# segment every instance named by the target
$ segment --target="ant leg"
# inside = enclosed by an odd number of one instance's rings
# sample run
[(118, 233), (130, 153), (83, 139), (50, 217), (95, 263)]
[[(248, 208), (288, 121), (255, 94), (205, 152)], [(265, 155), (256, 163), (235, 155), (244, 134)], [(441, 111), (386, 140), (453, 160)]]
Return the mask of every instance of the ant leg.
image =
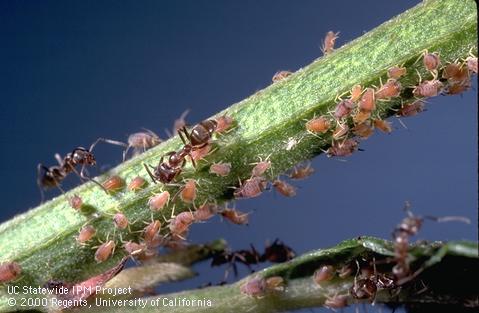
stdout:
[[(189, 139), (189, 135), (188, 134), (185, 126), (183, 126), (183, 128), (177, 130), (177, 132), (184, 145), (188, 144), (187, 143), (187, 140), (186, 142), (185, 138)], [(183, 132), (185, 136), (184, 138), (183, 136), (182, 133)]]
[(108, 139), (103, 138), (99, 138), (93, 143), (92, 143), (88, 151), (91, 152), (94, 148), (100, 141), (111, 144), (116, 145), (122, 146), (124, 147), (128, 147), (128, 145), (122, 142)]
[(81, 170), (79, 174), (76, 169), (73, 169), (74, 172), (78, 175), (79, 175), (80, 179), (82, 179), (90, 181), (94, 183), (100, 187), (102, 189), (108, 194), (108, 190), (101, 184), (97, 181), (90, 177), (85, 175), (84, 170), (85, 172), (85, 166), (83, 165)]
[[(143, 164), (148, 174), (154, 183), (157, 183), (157, 180), (156, 179), (148, 167), (144, 162)], [(149, 166), (153, 168), (150, 164)]]

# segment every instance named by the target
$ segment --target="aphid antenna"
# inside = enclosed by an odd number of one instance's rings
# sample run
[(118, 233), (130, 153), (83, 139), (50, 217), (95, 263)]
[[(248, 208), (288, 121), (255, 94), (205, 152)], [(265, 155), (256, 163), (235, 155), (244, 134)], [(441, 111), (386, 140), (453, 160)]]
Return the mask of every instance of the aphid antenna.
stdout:
[(409, 130), (405, 123), (398, 117), (396, 117), (399, 122), (404, 129)]
[(103, 138), (99, 137), (95, 142), (93, 142), (88, 150), (90, 152), (92, 152), (96, 145), (100, 142), (108, 143), (114, 145), (122, 146), (126, 148), (127, 146), (128, 148), (128, 144), (119, 141)]
[(419, 61), (420, 60), (427, 54), (429, 53), (427, 49), (423, 49), (425, 50), (422, 50), (420, 55), (419, 56), (412, 65), (414, 65), (418, 63)]
[(462, 216), (446, 216), (440, 217), (430, 216), (429, 215), (422, 217), (425, 219), (433, 220), (433, 221), (441, 223), (444, 222), (453, 222), (451, 221), (457, 222), (461, 222), (467, 224), (471, 224), (471, 220), (469, 218)]

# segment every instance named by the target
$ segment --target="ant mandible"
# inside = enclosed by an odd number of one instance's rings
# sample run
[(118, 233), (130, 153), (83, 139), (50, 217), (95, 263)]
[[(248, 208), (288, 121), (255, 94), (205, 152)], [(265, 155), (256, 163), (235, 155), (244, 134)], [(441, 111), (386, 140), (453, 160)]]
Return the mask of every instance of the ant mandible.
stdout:
[[(70, 173), (74, 172), (79, 176), (81, 180), (88, 180), (93, 182), (102, 188), (106, 192), (105, 188), (97, 181), (85, 175), (85, 167), (96, 165), (96, 160), (92, 152), (94, 148), (100, 141), (116, 145), (127, 146), (124, 143), (99, 137), (88, 149), (81, 147), (77, 147), (70, 153), (69, 153), (62, 159), (58, 153), (55, 154), (55, 158), (59, 164), (54, 166), (48, 167), (40, 163), (37, 166), (37, 181), (41, 194), (41, 202), (44, 202), (44, 189), (55, 187), (59, 188), (63, 192), (65, 191), (60, 187), (61, 183)], [(80, 172), (75, 169), (76, 165), (82, 165)]]
[[(180, 174), (186, 163), (186, 157), (190, 156), (193, 166), (196, 167), (196, 164), (194, 160), (191, 156), (191, 152), (202, 148), (209, 144), (211, 138), (217, 127), (217, 122), (214, 120), (205, 120), (192, 128), (189, 133), (185, 126), (177, 130), (177, 131), (184, 145), (178, 152), (173, 151), (169, 152), (162, 156), (157, 167), (149, 166), (153, 169), (153, 173), (145, 163), (144, 166), (146, 170), (155, 184), (158, 180), (163, 183), (169, 183), (174, 180), (176, 176)], [(166, 162), (163, 161), (166, 155), (168, 158)]]

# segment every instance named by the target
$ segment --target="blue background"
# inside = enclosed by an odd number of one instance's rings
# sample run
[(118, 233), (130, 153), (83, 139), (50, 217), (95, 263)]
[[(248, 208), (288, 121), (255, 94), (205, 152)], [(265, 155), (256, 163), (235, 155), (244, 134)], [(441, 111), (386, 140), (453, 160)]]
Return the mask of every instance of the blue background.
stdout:
[[(186, 109), (192, 109), (187, 119), (192, 125), (269, 85), (273, 74), (280, 69), (297, 70), (319, 57), (322, 39), (328, 30), (341, 31), (337, 46), (354, 39), (414, 5), (420, 1), (302, 1), (0, 1), (0, 8), (0, 170), (0, 222), (37, 205), (40, 199), (35, 180), (37, 163), (55, 164), (53, 153), (65, 154), (78, 145), (87, 146), (99, 136), (126, 141), (127, 135), (144, 127), (154, 130), (165, 138), (164, 129), (171, 129), (173, 121)], [(477, 239), (477, 123), (476, 82), (474, 89), (460, 96), (433, 98), (424, 113), (416, 117), (405, 119), (408, 129), (402, 128), (396, 119), (392, 119), (395, 129), (391, 135), (377, 134), (360, 145), (366, 151), (357, 153), (344, 162), (320, 156), (312, 162), (317, 173), (310, 179), (297, 183), (300, 189), (296, 198), (287, 199), (273, 192), (267, 192), (261, 198), (237, 202), (237, 209), (253, 212), (248, 228), (230, 225), (215, 218), (211, 223), (195, 225), (189, 239), (199, 243), (223, 237), (236, 249), (247, 248), (251, 242), (261, 249), (266, 239), (281, 238), (299, 253), (334, 245), (344, 239), (367, 235), (389, 238), (393, 228), (404, 216), (402, 209), (405, 200), (410, 200), (415, 213), (426, 215), (464, 215), (474, 220), (472, 225), (426, 222), (418, 238), (432, 240)], [(217, 282), (223, 277), (222, 269), (210, 270), (207, 262), (195, 267), (202, 274), (193, 280), (162, 287), (162, 292), (195, 287), (210, 281)], [(121, 160), (121, 149), (103, 144), (96, 152), (101, 164), (113, 166)], [(73, 176), (70, 187), (78, 182)]]

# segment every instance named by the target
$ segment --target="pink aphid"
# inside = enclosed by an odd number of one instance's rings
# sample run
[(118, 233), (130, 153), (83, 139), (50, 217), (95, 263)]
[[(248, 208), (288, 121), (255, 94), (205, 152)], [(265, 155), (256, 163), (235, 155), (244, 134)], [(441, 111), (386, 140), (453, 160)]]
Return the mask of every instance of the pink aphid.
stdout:
[(471, 57), (467, 57), (466, 60), (467, 68), (472, 72), (476, 74), (478, 73), (478, 62), (477, 57), (469, 56)]
[(331, 280), (334, 276), (335, 272), (333, 267), (329, 265), (326, 265), (321, 267), (314, 272), (313, 279), (317, 284), (321, 284), (322, 282)]
[(142, 243), (138, 243), (130, 241), (127, 241), (123, 246), (125, 251), (130, 255), (135, 255), (137, 256), (143, 253), (147, 248), (146, 244)]
[(358, 84), (358, 85), (353, 86), (351, 90), (351, 94), (350, 99), (351, 101), (356, 102), (360, 99), (362, 92), (362, 86)]
[(21, 268), (19, 264), (15, 262), (7, 262), (5, 263), (1, 263), (0, 266), (0, 283), (6, 283), (14, 280), (18, 278), (22, 272)]
[(286, 197), (292, 197), (296, 195), (296, 188), (290, 184), (284, 181), (282, 181), (278, 179), (273, 182), (273, 187), (281, 194)]
[(94, 227), (90, 225), (85, 225), (87, 226), (82, 227), (77, 238), (77, 241), (82, 244), (90, 240), (96, 233), (96, 231)]
[(191, 179), (189, 179), (186, 183), (184, 187), (182, 189), (180, 193), (180, 197), (184, 203), (193, 203), (196, 198), (197, 191), (196, 184), (195, 180)]
[(307, 131), (308, 131), (312, 133), (324, 133), (328, 131), (330, 127), (331, 126), (329, 121), (326, 117), (322, 116), (320, 117), (311, 119), (305, 124)]
[(201, 206), (193, 213), (196, 221), (205, 221), (209, 219), (215, 215), (214, 209), (214, 205), (210, 204), (205, 204)]
[(335, 118), (340, 119), (346, 117), (350, 114), (352, 110), (355, 106), (354, 102), (349, 99), (345, 99), (345, 100), (340, 101), (336, 106), (334, 114)]
[(256, 297), (262, 297), (265, 295), (266, 287), (266, 282), (264, 278), (258, 276), (253, 278), (249, 280), (244, 284), (240, 287), (240, 291), (245, 294), (249, 296)]
[(400, 108), (396, 114), (396, 116), (401, 117), (407, 117), (414, 116), (423, 111), (425, 106), (423, 102), (418, 100), (410, 104), (405, 104)]
[(333, 31), (329, 31), (326, 35), (323, 45), (322, 50), (325, 55), (333, 52), (336, 39), (338, 38), (339, 32), (334, 33)]
[(306, 166), (295, 166), (289, 175), (290, 178), (293, 179), (297, 180), (306, 178), (313, 174), (315, 170), (314, 169), (309, 162)]
[(143, 188), (143, 187), (146, 183), (146, 180), (143, 178), (139, 176), (136, 176), (128, 185), (128, 190), (133, 191), (137, 191)]
[(95, 253), (95, 260), (99, 263), (106, 261), (112, 254), (113, 253), (116, 246), (115, 242), (111, 240), (99, 246)]
[(258, 177), (263, 175), (267, 170), (271, 168), (271, 162), (269, 161), (261, 161), (263, 162), (258, 162), (253, 168), (251, 173), (252, 177)]
[(83, 205), (83, 201), (81, 197), (75, 194), (75, 195), (70, 198), (69, 199), (69, 203), (71, 207), (77, 210), (79, 210), (81, 209)]
[(215, 119), (217, 123), (216, 130), (217, 133), (221, 133), (226, 131), (227, 130), (233, 125), (234, 121), (234, 119), (233, 118), (229, 116), (224, 115)]
[(275, 74), (272, 79), (272, 82), (275, 83), (279, 81), (283, 80), (292, 74), (292, 72), (282, 70), (284, 71), (279, 71), (276, 73)]
[(437, 69), (440, 64), (440, 58), (438, 54), (436, 53), (425, 53), (424, 56), (423, 61), (425, 68), (429, 71), (433, 71)]
[(171, 233), (177, 235), (181, 235), (185, 234), (188, 230), (190, 226), (195, 220), (193, 213), (189, 212), (181, 212), (181, 213), (171, 220), (169, 226)]
[(153, 147), (157, 145), (163, 141), (153, 132), (149, 130), (144, 131), (146, 132), (139, 132), (131, 134), (128, 138), (128, 144), (127, 148), (123, 153), (123, 160), (125, 160), (128, 152), (130, 148), (133, 148), (133, 155), (136, 155), (147, 150), (148, 149)]
[(392, 132), (392, 128), (390, 123), (387, 121), (379, 119), (374, 119), (373, 122), (374, 127), (377, 128), (383, 132), (387, 133), (391, 133)]
[(333, 142), (332, 146), (327, 150), (327, 155), (328, 157), (337, 156), (344, 157), (352, 155), (358, 148), (358, 142), (353, 139), (348, 139), (341, 142), (337, 141)]
[(332, 135), (333, 139), (337, 140), (347, 135), (349, 131), (349, 126), (346, 124), (338, 124)]
[(372, 135), (374, 131), (370, 124), (371, 123), (365, 122), (364, 123), (358, 124), (353, 128), (353, 133), (357, 136), (362, 137), (360, 138), (366, 139)]
[(210, 152), (212, 148), (212, 144), (208, 144), (203, 147), (198, 149), (194, 149), (191, 153), (190, 155), (191, 157), (194, 161), (198, 161), (202, 159), (207, 156)]
[(219, 213), (226, 219), (232, 223), (239, 225), (243, 225), (248, 224), (248, 213), (244, 213), (234, 209), (232, 209), (226, 208)]
[(421, 83), (417, 86), (414, 88), (413, 92), (414, 96), (419, 97), (433, 97), (438, 95), (442, 89), (443, 88), (443, 84), (438, 80), (428, 80)]
[(215, 174), (219, 176), (225, 177), (226, 176), (230, 173), (231, 169), (231, 163), (218, 163), (210, 165), (210, 169), (209, 172)]
[(252, 177), (252, 178), (245, 180), (234, 192), (235, 199), (236, 198), (251, 198), (259, 196), (263, 192), (267, 185), (267, 180), (262, 177)]
[(120, 213), (116, 213), (114, 217), (113, 218), (114, 225), (119, 229), (125, 229), (127, 228), (129, 223), (127, 218), (124, 214)]
[(375, 97), (377, 99), (384, 99), (398, 97), (400, 94), (401, 90), (401, 86), (400, 82), (394, 79), (389, 79), (377, 92), (376, 90)]
[(327, 307), (333, 309), (339, 309), (344, 307), (347, 306), (347, 302), (348, 296), (344, 295), (336, 295), (331, 298), (327, 298), (324, 304)]
[(164, 191), (159, 194), (153, 196), (149, 198), (148, 203), (149, 206), (152, 211), (158, 211), (162, 209), (168, 202), (170, 198), (170, 194), (168, 191)]
[(159, 233), (161, 229), (161, 222), (158, 220), (154, 220), (144, 228), (143, 233), (143, 237), (144, 241), (148, 244), (154, 240), (154, 239)]
[(403, 76), (407, 73), (407, 69), (405, 67), (401, 67), (396, 66), (389, 68), (387, 74), (388, 72), (388, 77), (394, 79), (398, 79)]
[(376, 107), (375, 98), (375, 90), (372, 88), (367, 88), (363, 94), (359, 103), (359, 107), (361, 111), (370, 112), (374, 111)]

